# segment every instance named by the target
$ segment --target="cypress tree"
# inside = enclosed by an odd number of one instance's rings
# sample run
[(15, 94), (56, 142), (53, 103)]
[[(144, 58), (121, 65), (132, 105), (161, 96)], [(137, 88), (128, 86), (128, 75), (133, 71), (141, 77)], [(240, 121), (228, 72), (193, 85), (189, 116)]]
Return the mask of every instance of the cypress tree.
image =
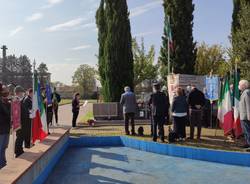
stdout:
[(106, 65), (104, 56), (105, 58), (104, 48), (106, 37), (106, 27), (105, 12), (104, 8), (105, 4), (105, 0), (101, 0), (99, 8), (96, 13), (96, 22), (98, 30), (98, 39), (99, 45), (98, 64), (98, 69), (100, 77), (100, 81), (102, 86), (102, 93), (105, 101), (107, 101), (109, 98), (108, 94), (110, 94), (106, 91), (107, 89), (107, 85), (105, 71), (105, 65)]
[[(116, 102), (120, 100), (120, 96), (123, 91), (124, 86), (129, 86), (133, 89), (133, 80), (134, 76), (133, 71), (132, 41), (131, 35), (128, 9), (126, 0), (106, 0), (101, 2), (102, 8), (99, 8), (97, 12), (97, 21), (99, 32), (99, 68), (101, 67), (103, 68), (99, 69), (102, 83), (103, 83), (103, 90), (104, 100), (108, 102)], [(103, 19), (101, 27), (98, 23), (102, 19)], [(100, 17), (102, 13), (103, 10), (103, 18)], [(100, 29), (102, 26), (104, 29)]]
[[(163, 4), (165, 15), (165, 21), (167, 18), (167, 16), (170, 16), (170, 25), (171, 25), (174, 47), (170, 54), (171, 68), (174, 73), (189, 74), (194, 74), (194, 68), (196, 57), (196, 47), (195, 49), (196, 44), (193, 40), (193, 17), (194, 5), (191, 0), (179, 1), (181, 0), (164, 0)], [(167, 74), (168, 58), (168, 46), (167, 33), (164, 28), (164, 34), (162, 37), (162, 47), (160, 53), (159, 61), (161, 65), (161, 73), (163, 78), (165, 78)]]
[(234, 0), (234, 5), (233, 18), (231, 32), (232, 39), (233, 57), (238, 59), (238, 66), (240, 67), (242, 76), (243, 77), (249, 80), (250, 80), (250, 74), (249, 70), (250, 64), (250, 1), (248, 0)]

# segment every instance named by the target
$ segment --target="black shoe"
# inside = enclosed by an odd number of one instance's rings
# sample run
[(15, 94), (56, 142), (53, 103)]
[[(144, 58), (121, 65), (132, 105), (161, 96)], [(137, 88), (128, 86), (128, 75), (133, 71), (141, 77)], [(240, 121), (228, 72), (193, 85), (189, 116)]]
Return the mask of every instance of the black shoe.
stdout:
[(23, 151), (18, 152), (20, 153), (16, 153), (15, 157), (17, 158), (25, 152)]
[(48, 136), (49, 135), (52, 133), (48, 132)]
[(161, 139), (161, 143), (165, 143), (165, 140), (163, 139)]
[(157, 142), (157, 139), (153, 139), (153, 142)]
[(246, 149), (249, 148), (250, 148), (250, 145), (246, 144), (240, 147)]
[(130, 135), (135, 136), (136, 136), (136, 133), (134, 132)]

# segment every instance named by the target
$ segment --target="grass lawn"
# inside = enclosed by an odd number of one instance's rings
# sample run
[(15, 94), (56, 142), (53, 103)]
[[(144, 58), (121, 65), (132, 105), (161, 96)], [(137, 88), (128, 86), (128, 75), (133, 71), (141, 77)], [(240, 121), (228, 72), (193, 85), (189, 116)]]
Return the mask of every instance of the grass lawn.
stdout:
[(62, 99), (59, 105), (62, 105), (71, 104), (72, 100), (73, 99)]
[(90, 119), (94, 119), (93, 112), (92, 111), (88, 111), (84, 116), (80, 117), (80, 118), (79, 122), (84, 123), (88, 123), (86, 122)]
[[(234, 141), (230, 141), (223, 135), (223, 131), (219, 129), (219, 130), (204, 128), (202, 130), (202, 139), (201, 141), (195, 140), (197, 139), (192, 140), (188, 140), (180, 142), (177, 142), (174, 144), (179, 145), (203, 148), (222, 150), (243, 152), (244, 150), (239, 146), (243, 145), (244, 139), (242, 138), (239, 140)], [(106, 125), (98, 126), (98, 123), (96, 126), (92, 127), (87, 126), (86, 124), (80, 123), (78, 127), (71, 130), (70, 132), (72, 136), (117, 136), (124, 135), (124, 126), (122, 125)], [(139, 139), (141, 140), (152, 141), (152, 139), (150, 135), (150, 125), (143, 125), (144, 131), (144, 135), (143, 137), (137, 136), (133, 136), (133, 138)], [(166, 125), (165, 128), (165, 135), (168, 135), (168, 129)], [(189, 127), (186, 128), (187, 136), (188, 137), (189, 135)], [(89, 113), (87, 117), (91, 117), (92, 113)], [(136, 128), (136, 132), (139, 126), (137, 124)]]
[[(71, 104), (72, 100), (73, 99), (62, 99), (60, 103), (60, 105), (64, 105)], [(87, 99), (88, 103), (96, 103), (97, 101), (98, 100), (88, 99), (88, 101)], [(80, 103), (83, 104), (86, 100), (80, 100)]]

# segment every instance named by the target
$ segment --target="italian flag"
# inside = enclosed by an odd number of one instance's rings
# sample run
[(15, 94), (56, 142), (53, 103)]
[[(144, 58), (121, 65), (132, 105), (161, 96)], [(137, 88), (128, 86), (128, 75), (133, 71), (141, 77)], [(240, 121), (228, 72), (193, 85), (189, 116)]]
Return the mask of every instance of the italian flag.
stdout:
[(218, 102), (218, 115), (217, 115), (220, 122), (221, 128), (225, 129), (224, 130), (224, 134), (226, 135), (230, 134), (233, 128), (233, 114), (232, 107), (230, 90), (229, 85), (229, 80), (227, 76), (224, 83), (224, 84), (221, 89), (220, 98)]
[(43, 103), (42, 100), (40, 88), (40, 82), (39, 82), (36, 74), (34, 74), (33, 83), (33, 98), (32, 105), (33, 111), (32, 109), (33, 115), (32, 113), (33, 118), (32, 129), (32, 141), (34, 144), (36, 140), (40, 140), (41, 141), (45, 139), (47, 135), (47, 125), (45, 108)]
[(174, 46), (173, 41), (172, 34), (170, 21), (170, 17), (168, 15), (165, 21), (165, 29), (164, 27), (167, 36), (169, 47), (171, 50), (172, 52), (174, 50)]
[(234, 101), (234, 108), (233, 106), (234, 112), (234, 127), (233, 125), (235, 136), (238, 138), (241, 134), (242, 136), (242, 130), (240, 120), (239, 105), (240, 97), (240, 93), (238, 87), (239, 82), (240, 78), (240, 75), (236, 68), (234, 75), (234, 90), (233, 94), (235, 95), (233, 95)]

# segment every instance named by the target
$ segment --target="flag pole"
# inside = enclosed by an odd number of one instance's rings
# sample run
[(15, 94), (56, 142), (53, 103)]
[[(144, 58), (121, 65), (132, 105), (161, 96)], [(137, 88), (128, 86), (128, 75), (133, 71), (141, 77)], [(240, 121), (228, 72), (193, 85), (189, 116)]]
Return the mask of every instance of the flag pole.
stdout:
[[(169, 76), (170, 74), (170, 40), (169, 39), (170, 39), (168, 34), (168, 74)], [(170, 24), (170, 16), (168, 15), (167, 14), (168, 24)], [(165, 24), (165, 26), (166, 26), (166, 25)]]
[[(32, 86), (33, 90), (33, 96), (34, 94), (35, 88), (34, 90), (35, 86), (35, 72), (36, 62), (34, 58), (33, 65), (33, 82)], [(31, 139), (32, 139), (33, 135), (32, 135), (33, 121), (33, 117), (34, 119), (33, 115), (32, 115), (31, 124)], [(32, 107), (32, 114), (35, 113), (33, 111), (33, 109), (35, 107)], [(34, 144), (32, 140), (32, 145)], [(32, 100), (33, 101), (33, 97)], [(33, 102), (31, 103), (33, 104)], [(31, 140), (29, 141), (31, 142)]]

